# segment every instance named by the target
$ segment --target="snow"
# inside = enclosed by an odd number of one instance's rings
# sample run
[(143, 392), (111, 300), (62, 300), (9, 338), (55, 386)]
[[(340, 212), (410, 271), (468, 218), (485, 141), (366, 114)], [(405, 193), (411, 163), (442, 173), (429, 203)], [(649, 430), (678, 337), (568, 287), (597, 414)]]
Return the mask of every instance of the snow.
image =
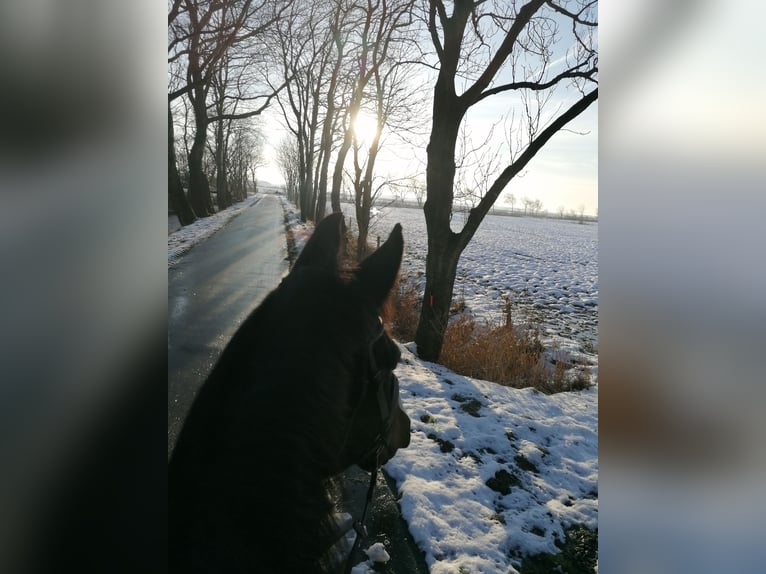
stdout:
[(382, 543), (378, 542), (370, 546), (365, 552), (370, 560), (373, 562), (384, 563), (388, 562), (390, 560), (390, 556), (385, 549), (385, 547)]
[(210, 236), (223, 227), (234, 217), (260, 200), (260, 196), (251, 196), (209, 217), (197, 219), (194, 223), (176, 230), (172, 220), (177, 220), (175, 216), (169, 219), (168, 254), (168, 268), (173, 267), (185, 253), (189, 251), (192, 247)]
[[(564, 539), (564, 528), (578, 524), (597, 528), (598, 486), (597, 390), (547, 396), (530, 389), (519, 390), (457, 375), (442, 366), (417, 360), (411, 344), (402, 347), (402, 362), (397, 369), (404, 406), (412, 421), (412, 443), (386, 464), (385, 471), (395, 479), (400, 492), (402, 513), (416, 542), (425, 553), (431, 573), (467, 571), (474, 572), (514, 572), (522, 555), (558, 552), (554, 541)], [(480, 405), (478, 410), (464, 408), (474, 400)]]
[[(512, 303), (512, 317), (515, 324), (530, 321), (539, 324), (541, 341), (548, 350), (549, 357), (585, 365), (593, 382), (597, 380), (598, 350), (598, 224), (566, 220), (488, 215), (463, 253), (459, 262), (452, 301), (464, 301), (467, 310), (478, 319), (496, 323), (504, 322), (503, 310), (506, 298)], [(422, 209), (386, 207), (371, 222), (370, 239), (374, 244), (377, 236), (383, 242), (396, 222), (402, 223), (405, 243), (401, 274), (423, 291), (425, 284), (425, 256), (427, 248), (426, 226)], [(452, 220), (453, 231), (463, 226), (464, 213), (454, 213)], [(343, 203), (342, 208), (347, 217), (354, 218), (353, 205)]]
[(376, 571), (374, 567), (375, 563), (385, 564), (390, 560), (390, 556), (386, 550), (383, 543), (378, 542), (371, 545), (368, 549), (364, 550), (369, 559), (354, 566), (351, 570), (351, 574), (374, 574)]
[[(412, 421), (412, 441), (383, 467), (396, 482), (401, 512), (432, 573), (517, 573), (525, 556), (559, 552), (555, 542), (564, 540), (565, 530), (578, 524), (594, 531), (598, 526), (598, 417), (597, 350), (598, 316), (597, 226), (572, 222), (489, 216), (461, 259), (455, 293), (465, 299), (467, 309), (479, 317), (494, 320), (500, 318), (504, 295), (512, 298), (519, 318), (533, 314), (543, 327), (542, 341), (557, 351), (581, 359), (595, 385), (584, 391), (545, 395), (531, 389), (516, 389), (458, 375), (443, 366), (419, 360), (412, 342), (401, 343), (402, 360), (396, 370), (403, 404)], [(370, 237), (380, 234), (383, 241), (395, 222), (402, 222), (406, 242), (402, 274), (422, 283), (426, 241), (422, 210), (389, 207), (378, 214)], [(367, 549), (369, 559), (353, 568), (355, 574), (374, 572), (373, 563), (395, 554), (397, 550), (378, 543)], [(288, 224), (293, 230), (300, 250), (312, 228), (300, 223), (293, 207), (285, 203)], [(195, 243), (211, 232), (213, 225), (188, 232)], [(178, 255), (171, 257), (171, 237), (169, 241), (169, 266)], [(224, 211), (215, 217), (230, 217)]]

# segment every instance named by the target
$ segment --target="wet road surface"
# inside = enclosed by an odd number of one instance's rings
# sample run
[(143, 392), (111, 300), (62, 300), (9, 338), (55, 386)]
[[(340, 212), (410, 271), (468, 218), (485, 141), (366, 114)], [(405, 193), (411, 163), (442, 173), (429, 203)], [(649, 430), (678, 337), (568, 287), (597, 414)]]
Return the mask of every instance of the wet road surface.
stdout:
[(211, 237), (196, 245), (168, 270), (168, 456), (174, 445), (184, 417), (199, 389), (225, 346), (241, 323), (279, 283), (288, 269), (287, 251), (283, 212), (279, 197), (264, 194), (257, 199), (252, 207), (242, 212)]

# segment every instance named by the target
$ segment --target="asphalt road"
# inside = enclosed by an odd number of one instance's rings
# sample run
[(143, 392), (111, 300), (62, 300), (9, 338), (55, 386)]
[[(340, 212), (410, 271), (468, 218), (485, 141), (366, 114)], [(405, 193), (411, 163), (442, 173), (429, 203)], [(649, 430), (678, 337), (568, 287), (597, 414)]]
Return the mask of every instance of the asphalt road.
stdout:
[(220, 354), (240, 324), (279, 283), (288, 270), (288, 264), (283, 211), (279, 198), (273, 195), (262, 195), (252, 207), (242, 212), (212, 236), (192, 248), (168, 273), (168, 457), (171, 452), (184, 418), (199, 388), (211, 370)]
[[(241, 323), (279, 283), (289, 268), (283, 211), (278, 196), (265, 194), (211, 237), (193, 247), (168, 273), (168, 457), (171, 452), (185, 416), (202, 384), (229, 340)], [(374, 542), (383, 542), (392, 558), (387, 564), (377, 566), (376, 571), (392, 574), (426, 574), (427, 570), (422, 554), (417, 548), (402, 518), (388, 479), (380, 472), (378, 477), (375, 495), (367, 516), (368, 537), (360, 547), (367, 548)], [(341, 509), (349, 513), (356, 519), (361, 515), (369, 483), (369, 474), (353, 466), (342, 477)], [(360, 548), (352, 563), (363, 561), (366, 557)]]

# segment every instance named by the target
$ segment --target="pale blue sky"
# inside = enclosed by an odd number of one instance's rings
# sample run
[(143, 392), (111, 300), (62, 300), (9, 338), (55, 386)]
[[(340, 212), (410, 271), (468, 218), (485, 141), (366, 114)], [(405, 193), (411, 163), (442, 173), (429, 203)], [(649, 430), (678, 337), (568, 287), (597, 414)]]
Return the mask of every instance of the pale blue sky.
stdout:
[[(597, 102), (569, 125), (570, 129), (579, 133), (563, 131), (554, 136), (529, 164), (522, 177), (514, 178), (506, 189), (506, 193), (513, 193), (517, 200), (516, 207), (521, 207), (521, 198), (541, 199), (544, 209), (557, 214), (561, 205), (567, 210), (578, 210), (584, 205), (586, 214), (596, 215), (598, 206), (598, 104)], [(378, 175), (411, 173), (425, 180), (425, 145), (418, 148), (404, 148), (401, 143), (383, 149), (378, 159)], [(265, 150), (267, 165), (258, 170), (258, 178), (276, 183), (284, 183), (274, 158), (274, 149), (285, 135), (272, 109), (272, 114), (265, 114), (264, 129), (268, 143)], [(493, 123), (489, 118), (470, 116), (468, 120), (468, 128), (472, 130), (474, 142), (480, 142)], [(504, 138), (497, 127), (491, 144), (500, 148), (505, 147)], [(497, 108), (498, 118), (503, 114), (503, 109)]]
[[(504, 193), (512, 193), (516, 198), (516, 208), (520, 208), (524, 197), (542, 201), (543, 209), (557, 214), (561, 207), (579, 212), (582, 207), (586, 214), (596, 215), (598, 211), (598, 101), (567, 126), (568, 130), (557, 133), (536, 156), (522, 173), (511, 181)], [(495, 165), (495, 176), (510, 163), (508, 139), (504, 133), (512, 109), (516, 108), (516, 117), (519, 118), (519, 100), (516, 94), (499, 94), (488, 98), (471, 108), (465, 121), (466, 133), (472, 142), (468, 147), (475, 147), (484, 142), (492, 131), (488, 149)], [(377, 176), (392, 178), (411, 174), (425, 182), (425, 150), (431, 121), (425, 117), (426, 135), (423, 140), (414, 146), (390, 140), (379, 155), (376, 171)], [(283, 182), (274, 158), (274, 148), (286, 134), (280, 126), (275, 108), (265, 114), (264, 129), (268, 143), (265, 152), (269, 164), (259, 170), (259, 178), (273, 182)], [(558, 89), (545, 108), (550, 116), (565, 109), (575, 101), (578, 92), (568, 91), (562, 87)], [(563, 40), (556, 48), (549, 73), (561, 72), (565, 63), (565, 51), (569, 46)], [(430, 92), (434, 78), (423, 77), (422, 86)], [(497, 80), (502, 82), (510, 79), (509, 70), (504, 68)], [(474, 178), (470, 172), (464, 177), (470, 186)], [(423, 112), (430, 117), (430, 105)], [(503, 196), (497, 201), (503, 206)]]
[[(553, 213), (557, 213), (561, 205), (567, 210), (579, 211), (580, 206), (584, 206), (586, 214), (596, 215), (598, 208), (598, 103), (596, 102), (570, 125), (571, 129), (581, 133), (561, 132), (556, 134), (529, 164), (522, 177), (515, 177), (506, 189), (506, 193), (512, 193), (517, 199), (516, 207), (521, 207), (521, 198), (538, 199), (543, 202), (543, 208)], [(398, 143), (394, 153), (384, 149), (379, 160), (377, 173), (381, 175), (406, 172), (415, 174), (425, 180), (425, 146), (419, 149), (403, 149)], [(264, 128), (268, 142), (266, 149), (267, 166), (258, 169), (258, 178), (275, 183), (284, 183), (274, 158), (274, 148), (286, 134), (273, 117), (265, 117)], [(473, 121), (469, 120), (470, 124), (475, 126), (476, 138), (482, 137), (490, 127), (490, 122)], [(403, 162), (402, 157), (413, 158), (408, 162)], [(496, 145), (502, 145), (502, 141), (498, 141)]]

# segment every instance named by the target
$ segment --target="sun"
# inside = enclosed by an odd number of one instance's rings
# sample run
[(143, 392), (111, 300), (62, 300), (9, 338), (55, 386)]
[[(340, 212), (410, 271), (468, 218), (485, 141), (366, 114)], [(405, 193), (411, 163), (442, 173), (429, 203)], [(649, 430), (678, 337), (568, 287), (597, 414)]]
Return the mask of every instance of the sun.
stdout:
[(370, 145), (376, 136), (377, 130), (377, 122), (376, 118), (363, 112), (359, 112), (354, 122), (354, 126), (353, 127), (356, 138), (364, 145)]

